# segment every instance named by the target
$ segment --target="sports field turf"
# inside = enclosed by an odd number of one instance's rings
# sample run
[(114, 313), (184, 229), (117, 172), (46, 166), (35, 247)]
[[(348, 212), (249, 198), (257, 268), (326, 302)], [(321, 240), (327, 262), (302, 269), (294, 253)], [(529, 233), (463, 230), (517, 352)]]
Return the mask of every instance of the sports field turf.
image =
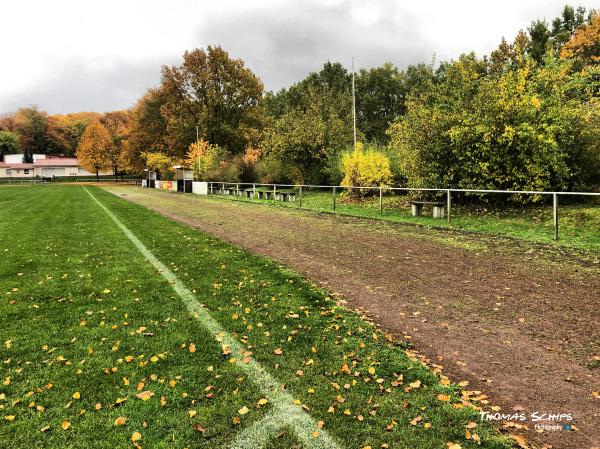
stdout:
[(479, 421), (479, 414), (465, 404), (485, 405), (485, 398), (452, 384), (421, 364), (402, 343), (390, 342), (380, 331), (296, 275), (263, 258), (176, 223), (97, 188), (71, 186), (1, 187), (0, 192), (0, 348), (3, 362), (0, 389), (0, 446), (15, 448), (46, 447), (174, 447), (365, 448), (426, 448), (511, 447), (507, 440)]

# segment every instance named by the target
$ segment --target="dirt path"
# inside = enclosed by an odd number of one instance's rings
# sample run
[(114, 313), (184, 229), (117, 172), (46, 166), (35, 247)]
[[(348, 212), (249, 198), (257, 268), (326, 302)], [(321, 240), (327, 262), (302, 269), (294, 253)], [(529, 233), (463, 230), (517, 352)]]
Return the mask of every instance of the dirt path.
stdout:
[[(572, 256), (562, 256), (565, 262), (551, 262), (544, 248), (505, 239), (496, 239), (330, 215), (306, 213), (229, 201), (134, 188), (109, 187), (109, 191), (180, 221), (278, 261), (344, 298), (352, 307), (361, 308), (385, 330), (410, 340), (416, 349), (433, 363), (443, 366), (445, 374), (455, 381), (469, 380), (469, 389), (480, 390), (489, 397), (489, 405), (499, 405), (502, 413), (522, 413), (527, 415), (526, 429), (510, 428), (511, 433), (524, 434), (527, 439), (554, 448), (586, 449), (600, 446), (600, 399), (591, 394), (600, 390), (600, 368), (589, 368), (594, 356), (600, 356), (600, 269), (587, 267)], [(562, 424), (575, 424), (577, 430), (535, 432), (532, 412), (572, 414), (574, 420)]]

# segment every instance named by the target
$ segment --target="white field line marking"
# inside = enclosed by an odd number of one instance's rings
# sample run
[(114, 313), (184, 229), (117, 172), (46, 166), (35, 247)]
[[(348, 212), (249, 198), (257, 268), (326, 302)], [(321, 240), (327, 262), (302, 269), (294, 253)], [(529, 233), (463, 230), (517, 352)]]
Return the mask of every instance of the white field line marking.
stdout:
[(212, 317), (207, 309), (198, 302), (195, 296), (173, 272), (152, 254), (142, 242), (105, 206), (85, 187), (86, 191), (95, 202), (99, 205), (124, 233), (134, 245), (167, 281), (183, 301), (189, 311), (214, 338), (224, 347), (229, 347), (236, 356), (236, 364), (260, 389), (273, 406), (272, 410), (262, 419), (239, 433), (235, 442), (231, 445), (231, 449), (257, 449), (263, 446), (276, 435), (278, 431), (285, 427), (290, 427), (306, 449), (340, 449), (336, 442), (325, 430), (321, 429), (317, 438), (312, 436), (312, 432), (318, 430), (316, 421), (301, 407), (293, 403), (294, 399), (258, 362), (251, 358), (247, 364), (242, 362), (242, 354), (247, 350), (239, 343)]

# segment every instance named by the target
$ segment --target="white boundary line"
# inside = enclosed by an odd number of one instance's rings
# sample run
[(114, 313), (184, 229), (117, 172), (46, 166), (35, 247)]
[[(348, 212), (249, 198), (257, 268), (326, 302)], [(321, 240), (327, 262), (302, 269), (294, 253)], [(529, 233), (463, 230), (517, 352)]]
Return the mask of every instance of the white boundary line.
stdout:
[[(259, 388), (273, 406), (272, 410), (264, 417), (239, 433), (234, 443), (230, 447), (234, 449), (260, 449), (276, 436), (277, 432), (287, 427), (291, 428), (304, 447), (308, 449), (342, 449), (324, 429), (318, 429), (317, 422), (303, 409), (298, 405), (294, 404), (294, 399), (258, 362), (251, 358), (248, 363), (243, 363), (241, 355), (247, 350), (229, 334), (210, 314), (208, 310), (199, 303), (195, 296), (173, 272), (152, 254), (142, 242), (105, 206), (85, 187), (82, 187), (89, 195), (106, 213), (124, 233), (144, 257), (148, 260), (170, 285), (183, 301), (189, 311), (212, 336), (223, 346), (228, 346), (236, 357), (236, 364)], [(315, 439), (312, 434), (318, 430), (318, 435)]]

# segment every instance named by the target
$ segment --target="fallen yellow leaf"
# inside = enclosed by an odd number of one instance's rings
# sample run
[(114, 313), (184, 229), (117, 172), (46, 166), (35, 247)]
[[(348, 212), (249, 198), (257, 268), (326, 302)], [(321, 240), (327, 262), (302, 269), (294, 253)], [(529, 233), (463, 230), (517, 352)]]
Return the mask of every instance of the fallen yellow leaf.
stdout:
[(149, 390), (141, 392), (137, 394), (135, 396), (144, 401), (150, 400), (149, 399), (155, 394), (151, 391), (147, 391)]
[(126, 422), (126, 418), (121, 416), (122, 417), (117, 417), (114, 421), (114, 425), (117, 426), (123, 426)]

